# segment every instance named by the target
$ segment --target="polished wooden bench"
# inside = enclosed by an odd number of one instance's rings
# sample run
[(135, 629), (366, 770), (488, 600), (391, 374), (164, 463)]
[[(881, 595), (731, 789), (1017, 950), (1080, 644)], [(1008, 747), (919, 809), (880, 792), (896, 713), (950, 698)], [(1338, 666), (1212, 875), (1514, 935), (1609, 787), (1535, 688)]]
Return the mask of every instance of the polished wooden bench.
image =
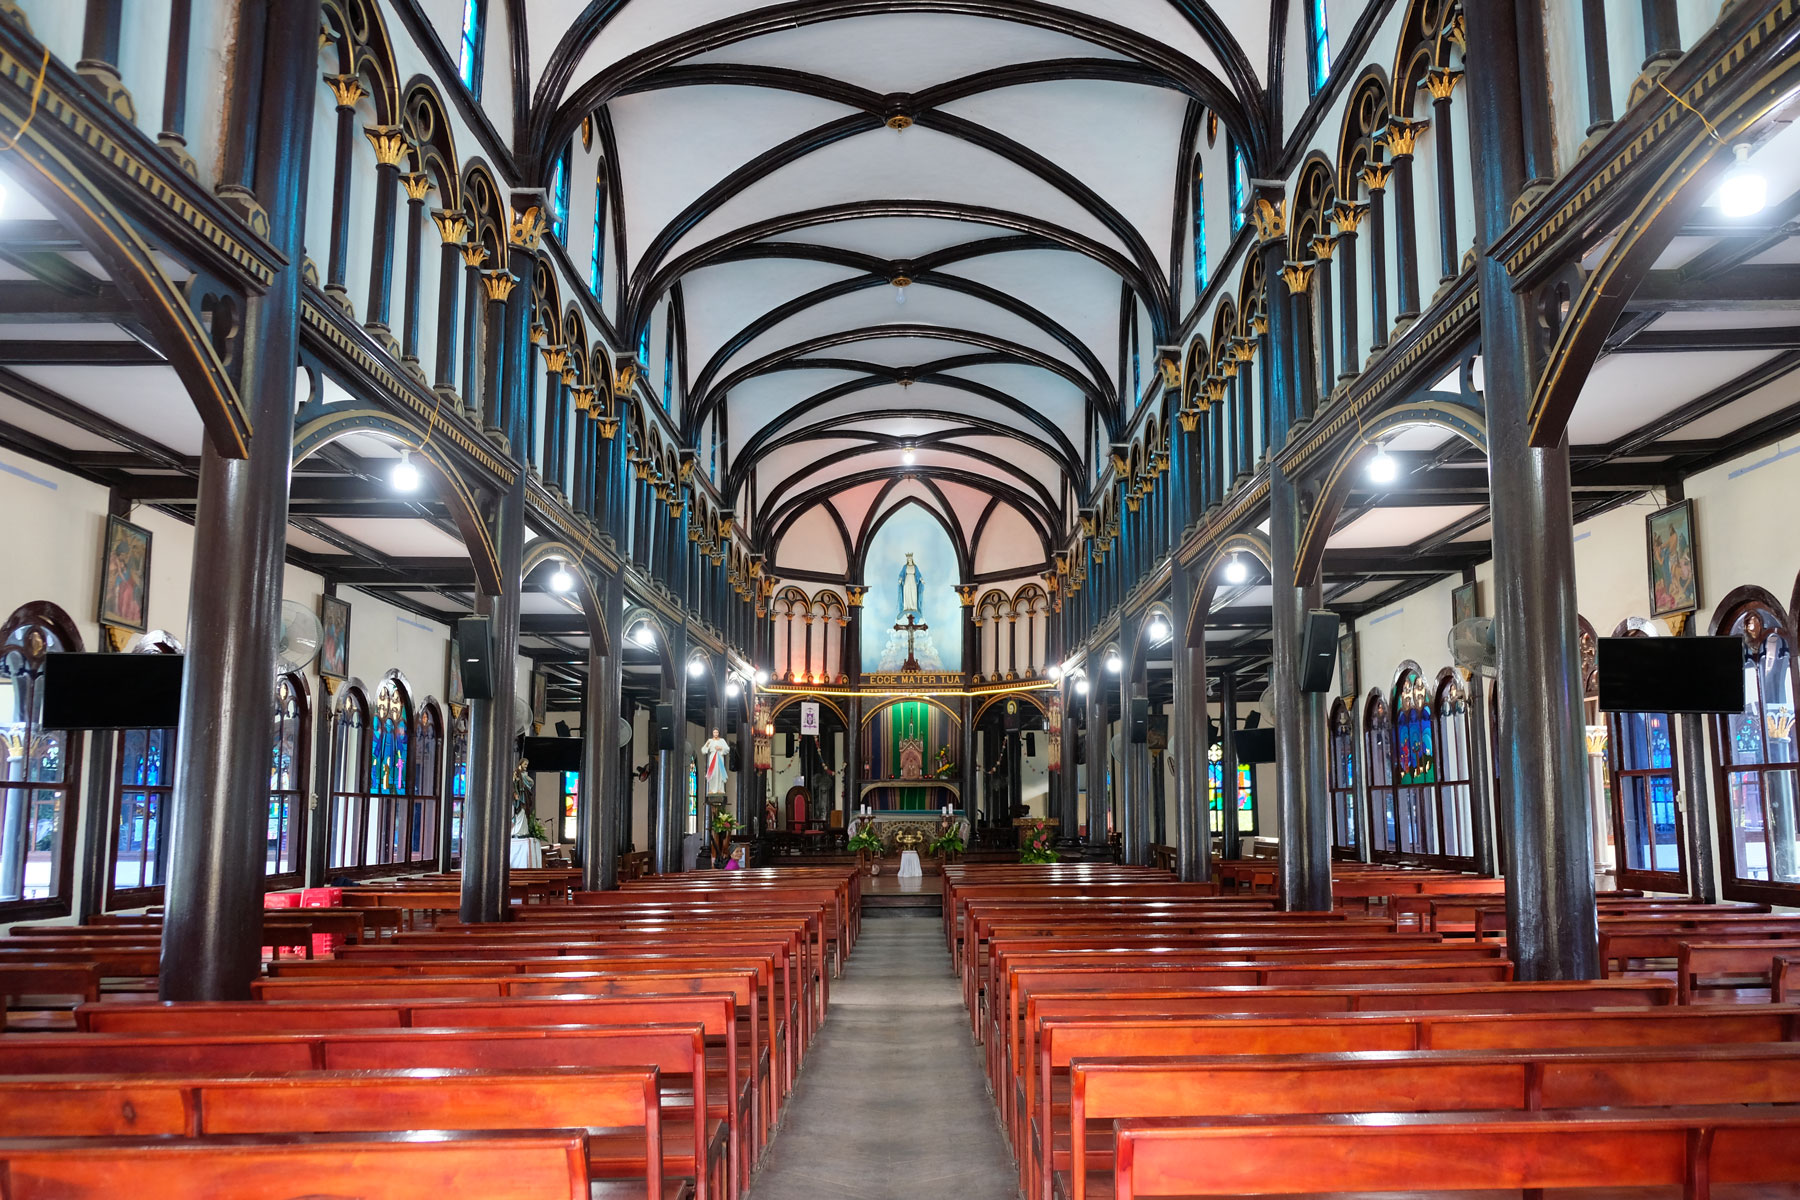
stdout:
[[(1680, 1003), (1693, 1003), (1697, 989), (1710, 986), (1765, 986), (1774, 989), (1775, 962), (1780, 957), (1800, 955), (1800, 940), (1780, 941), (1757, 940), (1745, 942), (1684, 941), (1677, 943), (1677, 981)], [(1707, 977), (1720, 975), (1734, 976), (1735, 983), (1706, 982)]]
[(1050, 1138), (1036, 1130), (1038, 1172), (1030, 1182), (1036, 1195), (1064, 1197), (1085, 1200), (1094, 1173), (1112, 1171), (1113, 1121), (1153, 1117), (1215, 1117), (1376, 1112), (1429, 1112), (1651, 1107), (1702, 1104), (1792, 1104), (1800, 1100), (1800, 1043), (1519, 1051), (1415, 1051), (1309, 1055), (1079, 1059), (1070, 1067), (1067, 1111), (1051, 1110)]
[(1800, 917), (1783, 917), (1764, 914), (1711, 914), (1698, 916), (1674, 914), (1663, 916), (1635, 916), (1601, 919), (1599, 929), (1599, 957), (1604, 974), (1627, 971), (1632, 960), (1677, 959), (1681, 941), (1734, 942), (1800, 940)]
[(585, 1134), (577, 1129), (530, 1132), (436, 1133), (427, 1138), (406, 1134), (266, 1135), (182, 1140), (128, 1138), (0, 1140), (0, 1171), (5, 1175), (7, 1200), (114, 1200), (125, 1194), (136, 1200), (192, 1200), (196, 1197), (229, 1197), (233, 1200), (291, 1200), (302, 1187), (308, 1195), (358, 1197), (367, 1200), (437, 1200), (474, 1191), (485, 1200), (594, 1200), (586, 1170)]
[(163, 1075), (0, 1076), (0, 1138), (55, 1137), (211, 1137), (219, 1135), (326, 1134), (428, 1130), (587, 1130), (587, 1170), (595, 1182), (629, 1184), (639, 1200), (659, 1200), (693, 1191), (690, 1179), (664, 1181), (659, 1079), (655, 1067), (599, 1069), (566, 1068), (528, 1071), (451, 1070), (293, 1073), (250, 1077), (174, 1077)]
[(1714, 1185), (1800, 1182), (1800, 1157), (1792, 1149), (1800, 1134), (1800, 1110), (1784, 1107), (1760, 1109), (1730, 1106), (1631, 1110), (1561, 1110), (1554, 1112), (1419, 1113), (1201, 1119), (1161, 1118), (1120, 1122), (1112, 1193), (1117, 1199), (1309, 1194), (1323, 1192), (1431, 1192), (1471, 1189), (1618, 1188), (1680, 1187), (1688, 1200), (1707, 1200)]

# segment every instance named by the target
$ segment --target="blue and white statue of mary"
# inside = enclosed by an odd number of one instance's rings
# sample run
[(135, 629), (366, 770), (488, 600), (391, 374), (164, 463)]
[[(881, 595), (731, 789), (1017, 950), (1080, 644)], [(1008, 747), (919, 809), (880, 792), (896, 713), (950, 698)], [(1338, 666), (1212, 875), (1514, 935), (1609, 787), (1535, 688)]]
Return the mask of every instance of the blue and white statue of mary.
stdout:
[(925, 624), (922, 608), (923, 577), (912, 552), (907, 552), (905, 562), (898, 575), (897, 588), (898, 610), (894, 622), (898, 628), (891, 631), (876, 668), (879, 672), (896, 672), (902, 670), (907, 660), (909, 635), (906, 627), (911, 626), (911, 647), (920, 669), (927, 672), (943, 671), (943, 660), (932, 639), (932, 633)]

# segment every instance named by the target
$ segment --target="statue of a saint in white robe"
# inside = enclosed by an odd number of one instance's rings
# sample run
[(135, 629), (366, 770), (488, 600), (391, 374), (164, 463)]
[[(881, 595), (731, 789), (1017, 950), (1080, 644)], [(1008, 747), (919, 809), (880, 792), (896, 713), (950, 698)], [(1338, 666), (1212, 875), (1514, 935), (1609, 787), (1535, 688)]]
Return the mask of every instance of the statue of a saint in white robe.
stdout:
[(728, 794), (727, 788), (729, 771), (730, 746), (720, 735), (718, 730), (714, 728), (709, 739), (701, 745), (702, 763), (705, 776), (705, 791), (707, 796), (724, 796)]

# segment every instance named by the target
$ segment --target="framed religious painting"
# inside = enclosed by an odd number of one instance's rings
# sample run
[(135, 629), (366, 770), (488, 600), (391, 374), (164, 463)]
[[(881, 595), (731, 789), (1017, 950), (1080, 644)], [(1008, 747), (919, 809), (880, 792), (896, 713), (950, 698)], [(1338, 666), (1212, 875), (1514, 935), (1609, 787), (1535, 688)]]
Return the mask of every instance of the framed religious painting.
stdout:
[(1646, 529), (1651, 618), (1661, 618), (1692, 613), (1700, 607), (1700, 588), (1692, 501), (1685, 499), (1650, 514), (1646, 519)]
[(1356, 639), (1354, 631), (1341, 632), (1338, 642), (1338, 695), (1354, 697), (1358, 694)]
[(320, 596), (320, 618), (322, 632), (318, 663), (319, 672), (322, 678), (342, 681), (348, 677), (348, 648), (351, 610), (347, 602), (333, 596)]
[(101, 565), (97, 620), (102, 625), (141, 633), (146, 630), (152, 533), (115, 515), (109, 515), (106, 524)]
[(1451, 595), (1452, 603), (1452, 626), (1478, 615), (1477, 588), (1476, 582), (1470, 581), (1454, 588)]
[(457, 652), (456, 642), (452, 640), (447, 645), (446, 689), (448, 705), (460, 709), (468, 704), (463, 682), (460, 658)]

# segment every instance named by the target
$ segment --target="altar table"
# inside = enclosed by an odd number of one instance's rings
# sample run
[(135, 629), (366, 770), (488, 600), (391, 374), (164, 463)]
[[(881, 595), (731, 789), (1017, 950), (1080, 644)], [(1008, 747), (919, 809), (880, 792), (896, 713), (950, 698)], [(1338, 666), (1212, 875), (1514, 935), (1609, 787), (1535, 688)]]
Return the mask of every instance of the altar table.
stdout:
[(902, 851), (898, 878), (923, 878), (922, 866), (917, 852), (912, 850)]

